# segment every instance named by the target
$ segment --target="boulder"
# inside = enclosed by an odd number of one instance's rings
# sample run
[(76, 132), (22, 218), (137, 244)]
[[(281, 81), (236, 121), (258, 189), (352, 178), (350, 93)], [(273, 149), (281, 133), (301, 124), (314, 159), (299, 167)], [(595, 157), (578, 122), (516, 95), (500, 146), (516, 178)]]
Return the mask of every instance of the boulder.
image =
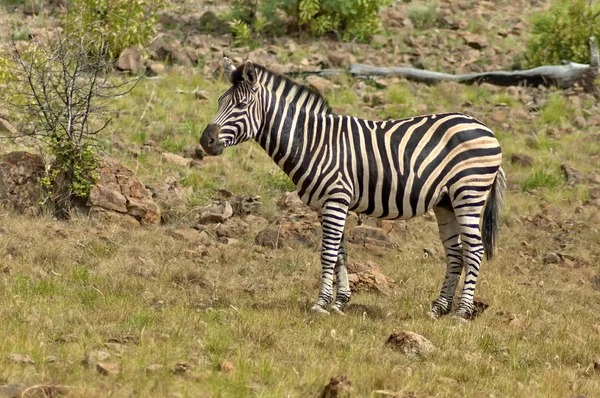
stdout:
[(356, 59), (350, 52), (341, 50), (336, 50), (338, 51), (333, 51), (328, 54), (328, 60), (333, 67), (345, 68), (349, 68), (350, 65), (356, 62)]
[(35, 215), (39, 214), (39, 202), (42, 196), (42, 190), (40, 182), (41, 178), (45, 175), (45, 168), (43, 159), (39, 156), (25, 152), (12, 152), (0, 157), (0, 203), (22, 213), (26, 214)]
[(382, 271), (375, 263), (369, 262), (355, 262), (347, 264), (350, 287), (352, 292), (369, 291), (376, 291), (387, 295), (396, 286), (394, 280), (384, 275)]
[(162, 220), (168, 222), (178, 215), (182, 215), (188, 211), (187, 200), (188, 197), (193, 194), (193, 187), (183, 187), (176, 178), (168, 177), (163, 184), (159, 185), (154, 188), (154, 200), (158, 205), (161, 210)]
[(119, 70), (124, 71), (135, 73), (137, 72), (141, 65), (141, 57), (137, 47), (135, 46), (130, 46), (123, 50), (117, 60), (116, 65)]
[(306, 76), (306, 81), (311, 88), (324, 95), (326, 92), (334, 90), (335, 86), (332, 82), (322, 77), (314, 75)]
[(432, 342), (423, 336), (413, 332), (406, 331), (392, 333), (385, 344), (393, 349), (408, 355), (417, 355), (430, 353), (436, 349)]
[(101, 159), (98, 171), (99, 179), (90, 192), (87, 204), (90, 208), (90, 218), (101, 223), (115, 223), (127, 225), (144, 225), (160, 223), (161, 213), (157, 204), (153, 201), (152, 192), (143, 185), (132, 170), (118, 162), (110, 159)]
[(163, 34), (159, 36), (149, 45), (149, 49), (152, 59), (178, 65), (187, 66), (192, 66), (192, 62), (186, 50), (181, 45), (178, 39), (172, 35)]

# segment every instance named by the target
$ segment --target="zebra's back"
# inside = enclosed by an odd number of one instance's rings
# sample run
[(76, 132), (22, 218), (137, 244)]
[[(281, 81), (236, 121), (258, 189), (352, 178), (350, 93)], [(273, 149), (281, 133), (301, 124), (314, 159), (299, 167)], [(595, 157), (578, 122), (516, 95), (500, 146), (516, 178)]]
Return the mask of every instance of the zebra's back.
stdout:
[(328, 164), (322, 163), (319, 175), (328, 181), (323, 184), (313, 183), (311, 187), (303, 188), (321, 189), (320, 194), (327, 195), (326, 189), (332, 189), (336, 183), (348, 187), (351, 191), (350, 210), (381, 218), (409, 218), (421, 215), (430, 209), (446, 195), (457, 195), (466, 181), (477, 180), (476, 184), (490, 186), (501, 162), (501, 150), (498, 142), (489, 128), (473, 118), (459, 113), (425, 115), (401, 120), (374, 122), (347, 116), (332, 115), (326, 116), (337, 122), (331, 124), (331, 146), (328, 150)]

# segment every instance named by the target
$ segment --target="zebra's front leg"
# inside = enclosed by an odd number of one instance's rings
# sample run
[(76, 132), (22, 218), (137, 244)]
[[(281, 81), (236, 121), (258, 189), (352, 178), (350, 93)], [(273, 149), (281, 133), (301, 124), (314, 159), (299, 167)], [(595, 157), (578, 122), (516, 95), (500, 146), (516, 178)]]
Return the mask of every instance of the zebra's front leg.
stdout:
[[(340, 253), (340, 245), (342, 242), (347, 214), (348, 206), (339, 202), (329, 201), (323, 205), (321, 220), (322, 228), (321, 262), (322, 268), (322, 282), (317, 301), (313, 306), (311, 310), (318, 313), (328, 314), (327, 307), (333, 300), (333, 275)], [(347, 273), (345, 265), (344, 268), (345, 280), (347, 285)]]
[(345, 307), (350, 300), (351, 292), (348, 279), (347, 262), (347, 256), (345, 235), (342, 235), (342, 237), (338, 254), (337, 261), (335, 268), (336, 280), (336, 296), (334, 305), (332, 307), (332, 311), (343, 315)]

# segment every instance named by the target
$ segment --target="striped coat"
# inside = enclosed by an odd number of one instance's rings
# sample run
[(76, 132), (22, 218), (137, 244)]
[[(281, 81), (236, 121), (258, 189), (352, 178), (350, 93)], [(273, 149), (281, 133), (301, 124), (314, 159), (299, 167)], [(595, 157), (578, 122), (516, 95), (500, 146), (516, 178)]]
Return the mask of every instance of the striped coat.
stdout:
[(445, 247), (447, 270), (439, 297), (433, 304), (431, 314), (436, 317), (450, 312), (458, 280), (464, 269), (465, 279), (457, 315), (466, 318), (472, 316), (474, 292), (484, 252), (491, 258), (498, 228), (498, 213), (505, 181), (501, 165), (502, 156), (498, 141), (488, 127), (471, 117), (458, 113), (435, 114), (390, 121), (370, 121), (351, 116), (334, 114), (324, 98), (316, 92), (250, 62), (237, 69), (225, 58), (225, 74), (233, 86), (219, 99), (219, 110), (201, 137), (201, 143), (208, 155), (218, 155), (227, 147), (252, 139), (256, 140), (296, 185), (301, 200), (322, 214), (323, 237), (321, 254), (322, 272), (322, 285), (313, 310), (324, 313), (333, 299), (333, 274), (337, 280), (336, 298), (331, 310), (341, 313), (351, 297), (347, 279), (344, 228), (348, 210), (386, 219), (406, 219), (422, 215), (433, 208), (436, 215), (441, 239)]

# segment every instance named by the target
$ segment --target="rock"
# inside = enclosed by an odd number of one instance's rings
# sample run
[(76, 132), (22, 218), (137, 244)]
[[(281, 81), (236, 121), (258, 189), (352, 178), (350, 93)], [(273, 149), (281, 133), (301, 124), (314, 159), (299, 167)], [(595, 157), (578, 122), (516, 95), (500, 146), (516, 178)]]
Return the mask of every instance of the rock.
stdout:
[(322, 77), (315, 75), (306, 76), (306, 80), (309, 86), (314, 89), (321, 94), (325, 94), (326, 92), (334, 90), (335, 87), (333, 83), (326, 79)]
[[(100, 159), (100, 166), (98, 170), (99, 179), (90, 192), (87, 204), (90, 208), (90, 218), (101, 223), (135, 224), (142, 225), (155, 224), (160, 222), (161, 218), (160, 207), (152, 200), (152, 193), (139, 180), (133, 171), (115, 160), (105, 159)], [(125, 201), (125, 208), (123, 208), (123, 197)]]
[(230, 32), (230, 28), (227, 22), (220, 19), (214, 12), (209, 10), (209, 11), (204, 12), (198, 21), (197, 25), (201, 31), (209, 33), (217, 33), (222, 34)]
[(299, 211), (304, 212), (308, 207), (303, 203), (299, 197), (297, 192), (295, 191), (293, 192), (286, 192), (283, 196), (279, 203), (280, 207), (284, 209), (289, 210), (295, 212)]
[(233, 214), (237, 216), (245, 216), (254, 213), (259, 212), (262, 207), (262, 204), (260, 196), (254, 195), (243, 195), (241, 196), (235, 196), (231, 202), (233, 210)]
[(24, 214), (35, 215), (39, 214), (39, 204), (42, 194), (42, 190), (40, 182), (41, 178), (45, 175), (45, 168), (43, 158), (26, 152), (12, 152), (0, 157), (0, 203)]
[(561, 169), (566, 179), (568, 184), (574, 184), (583, 182), (585, 180), (585, 176), (582, 172), (575, 168), (571, 166), (566, 164), (562, 164)]
[(224, 360), (219, 365), (219, 370), (224, 373), (229, 374), (231, 374), (235, 372), (235, 366), (230, 361)]
[(213, 223), (222, 223), (233, 216), (234, 212), (231, 203), (227, 201), (223, 201), (223, 202), (215, 206), (210, 207), (203, 211), (198, 221), (201, 225)]
[(352, 383), (348, 380), (346, 376), (339, 376), (335, 377), (331, 377), (329, 383), (325, 387), (321, 393), (320, 398), (347, 398), (351, 396), (352, 390)]
[(90, 369), (95, 367), (97, 363), (107, 361), (111, 356), (107, 351), (98, 350), (92, 351), (85, 355), (84, 359), (80, 363)]
[(163, 365), (159, 364), (151, 364), (146, 367), (146, 373), (155, 373), (159, 371), (163, 368)]
[(201, 239), (199, 232), (195, 229), (191, 228), (180, 228), (180, 229), (169, 231), (169, 235), (178, 240), (187, 241), (185, 242), (194, 243), (199, 242)]
[(188, 67), (192, 66), (192, 62), (187, 52), (181, 46), (180, 42), (175, 36), (167, 34), (162, 34), (155, 39), (148, 47), (151, 54), (152, 59), (172, 64), (175, 64)]
[(23, 397), (23, 393), (26, 388), (26, 386), (22, 384), (8, 384), (6, 385), (0, 385), (0, 397), (12, 398)]
[(556, 253), (549, 253), (543, 256), (543, 263), (546, 264), (557, 264), (561, 262), (561, 257)]
[(106, 376), (113, 375), (117, 375), (120, 373), (120, 369), (118, 364), (114, 363), (104, 362), (98, 362), (96, 365), (96, 370), (101, 374)]
[(166, 162), (169, 163), (183, 167), (190, 167), (192, 161), (191, 159), (187, 159), (179, 155), (168, 152), (163, 152), (161, 156), (161, 159)]
[(89, 213), (89, 217), (95, 225), (118, 225), (127, 228), (137, 228), (141, 227), (140, 222), (134, 217), (128, 214), (120, 213), (112, 211), (99, 207), (95, 206), (90, 209)]
[(387, 345), (396, 350), (408, 355), (420, 355), (429, 353), (434, 351), (436, 348), (433, 343), (423, 336), (413, 332), (407, 331), (402, 331), (400, 332), (395, 332), (391, 334), (386, 343)]
[(534, 158), (530, 155), (522, 153), (514, 153), (512, 154), (511, 155), (510, 162), (513, 164), (522, 166), (527, 167), (532, 167), (534, 164)]
[(354, 263), (347, 263), (349, 284), (352, 292), (369, 291), (376, 291), (388, 295), (396, 285), (394, 280), (384, 275), (379, 267), (375, 263), (369, 262), (352, 262)]
[[(375, 48), (380, 48), (385, 47), (388, 43), (388, 39), (385, 35), (376, 34), (371, 37), (370, 44)], [(350, 62), (353, 63), (355, 62)]]
[(356, 58), (350, 53), (351, 52), (340, 50), (329, 52), (327, 56), (330, 63), (333, 67), (344, 68), (349, 68), (350, 65), (356, 62)]
[(505, 122), (507, 117), (506, 113), (500, 110), (493, 110), (491, 114), (491, 119), (495, 122), (499, 124), (503, 123)]
[(128, 71), (136, 74), (141, 65), (141, 57), (137, 47), (135, 46), (130, 46), (123, 50), (117, 60), (116, 65), (119, 70), (124, 71)]
[(263, 230), (258, 233), (255, 238), (255, 244), (265, 247), (273, 249), (283, 248), (286, 244), (281, 229), (277, 228), (270, 227)]
[(591, 278), (591, 282), (592, 286), (596, 291), (600, 291), (600, 274), (597, 274), (597, 275)]
[(6, 119), (2, 117), (0, 117), (0, 131), (1, 135), (19, 136), (20, 134), (18, 130)]
[(393, 247), (393, 245), (390, 241), (389, 238), (381, 228), (374, 227), (370, 226), (360, 225), (353, 228), (348, 232), (347, 237), (347, 241), (351, 243), (363, 245), (369, 243), (377, 246), (388, 247)]
[(176, 363), (173, 367), (172, 372), (177, 375), (181, 375), (184, 374), (189, 371), (192, 370), (192, 366), (190, 364), (183, 362), (178, 362), (180, 363)]
[(166, 67), (164, 64), (150, 60), (147, 60), (145, 64), (146, 67), (150, 76), (156, 76), (164, 74)]
[(127, 200), (121, 192), (102, 185), (96, 185), (90, 192), (88, 199), (89, 203), (107, 210), (110, 210), (122, 213), (127, 213)]
[(189, 148), (184, 149), (183, 153), (183, 157), (201, 161), (206, 155), (201, 146), (201, 145), (198, 144), (194, 146)]
[(12, 353), (8, 355), (7, 354), (7, 359), (12, 362), (18, 364), (30, 365), (34, 365), (35, 363), (31, 358), (29, 355), (16, 353)]
[(50, 355), (45, 358), (45, 362), (48, 363), (54, 363), (58, 362), (58, 358), (56, 356)]
[(468, 46), (477, 50), (480, 50), (488, 46), (488, 43), (485, 37), (475, 34), (464, 34), (463, 38)]
[(528, 120), (530, 116), (529, 112), (521, 108), (511, 108), (509, 112), (510, 118), (512, 120)]
[(176, 178), (168, 177), (163, 184), (159, 185), (154, 188), (154, 200), (160, 208), (162, 220), (167, 223), (180, 215), (182, 215), (188, 212), (187, 198), (189, 198), (193, 193), (193, 187), (183, 187)]
[(248, 230), (250, 226), (247, 222), (238, 218), (231, 218), (225, 222), (219, 225), (215, 231), (217, 237), (221, 238), (238, 239), (245, 235)]

